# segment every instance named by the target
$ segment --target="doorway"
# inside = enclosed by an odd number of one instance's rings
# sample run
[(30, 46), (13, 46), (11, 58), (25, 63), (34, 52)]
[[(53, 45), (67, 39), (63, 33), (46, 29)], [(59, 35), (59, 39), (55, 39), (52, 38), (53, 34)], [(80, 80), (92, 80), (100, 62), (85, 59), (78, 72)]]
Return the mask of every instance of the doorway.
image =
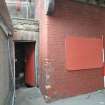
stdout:
[(15, 77), (16, 89), (18, 89), (22, 87), (34, 87), (36, 83), (35, 76), (36, 78), (35, 74), (36, 76), (35, 69), (35, 42), (15, 42)]

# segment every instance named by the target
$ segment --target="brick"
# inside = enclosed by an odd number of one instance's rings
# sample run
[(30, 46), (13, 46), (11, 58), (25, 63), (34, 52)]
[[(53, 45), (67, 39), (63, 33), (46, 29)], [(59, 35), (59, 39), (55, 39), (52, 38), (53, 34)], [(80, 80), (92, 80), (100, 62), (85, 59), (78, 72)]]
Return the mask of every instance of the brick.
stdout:
[[(103, 89), (104, 85), (103, 78), (103, 68), (91, 69), (75, 71), (67, 71), (65, 67), (65, 46), (64, 42), (67, 35), (78, 36), (94, 37), (101, 38), (103, 34), (104, 32), (105, 34), (105, 9), (101, 8), (97, 8), (94, 6), (85, 5), (67, 0), (56, 0), (56, 6), (55, 13), (51, 16), (46, 16), (44, 13), (44, 9), (42, 0), (38, 0), (40, 5), (39, 7), (39, 11), (40, 29), (40, 52), (39, 56), (40, 68), (40, 79), (39, 81), (42, 94), (48, 98), (44, 98), (49, 102), (58, 99), (83, 94), (95, 91), (99, 89)], [(51, 89), (47, 90), (45, 87), (47, 86), (45, 85), (51, 85)], [(46, 75), (49, 75), (50, 79), (46, 79)]]

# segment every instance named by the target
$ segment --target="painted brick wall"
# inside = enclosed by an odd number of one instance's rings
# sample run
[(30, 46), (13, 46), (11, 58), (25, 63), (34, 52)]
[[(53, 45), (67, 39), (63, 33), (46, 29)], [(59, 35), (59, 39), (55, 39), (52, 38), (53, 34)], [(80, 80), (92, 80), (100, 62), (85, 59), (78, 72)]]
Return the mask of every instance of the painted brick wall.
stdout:
[[(103, 38), (104, 50), (104, 62), (105, 60), (105, 35)], [(105, 61), (104, 63), (104, 79), (105, 77)], [(105, 78), (104, 80), (104, 85), (105, 83)], [(104, 86), (105, 88), (105, 85)]]
[(44, 14), (43, 1), (39, 0), (39, 5), (41, 6), (38, 6), (40, 25), (40, 75), (40, 82), (39, 80), (40, 87), (46, 101), (52, 101), (60, 98), (64, 98), (69, 96), (73, 96), (90, 92), (103, 88), (103, 68), (99, 68), (92, 70), (87, 70), (73, 71), (71, 72), (66, 70), (65, 65), (65, 50), (64, 52), (65, 44), (65, 37), (68, 35), (72, 35), (90, 37), (94, 37), (101, 38), (101, 35), (104, 35), (105, 31), (104, 29), (105, 27), (105, 9), (101, 8), (97, 8), (94, 6), (85, 5), (73, 2), (69, 0), (56, 0), (56, 8), (55, 12), (53, 16), (47, 16)]
[(45, 14), (44, 15), (43, 7), (44, 9), (43, 5), (44, 7), (43, 2), (43, 0), (37, 0), (36, 9), (36, 16), (39, 21), (39, 29), (40, 27), (39, 34), (40, 34), (39, 37), (39, 47), (40, 45), (39, 50), (39, 68), (38, 75), (39, 73), (38, 77), (39, 81), (38, 82), (40, 83), (38, 83), (42, 93), (44, 96), (46, 94), (45, 87), (45, 80), (42, 78), (45, 78), (45, 74), (44, 70), (45, 66), (44, 68), (45, 63), (44, 63), (47, 57), (46, 58), (47, 54), (47, 21), (46, 23), (47, 19), (47, 18)]

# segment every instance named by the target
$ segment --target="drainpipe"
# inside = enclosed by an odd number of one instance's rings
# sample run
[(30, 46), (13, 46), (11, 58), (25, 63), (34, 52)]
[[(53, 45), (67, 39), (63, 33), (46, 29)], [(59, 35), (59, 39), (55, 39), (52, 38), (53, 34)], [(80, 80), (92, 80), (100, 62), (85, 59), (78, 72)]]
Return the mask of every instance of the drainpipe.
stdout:
[[(9, 84), (13, 87), (11, 87), (13, 90), (12, 100), (11, 105), (14, 105), (15, 103), (16, 94), (15, 91), (15, 67), (13, 62), (15, 61), (12, 62), (12, 55), (13, 57), (14, 56), (14, 52), (13, 55), (12, 54), (11, 56), (11, 50), (14, 50), (12, 49), (13, 48), (13, 45), (12, 47), (11, 49), (11, 43), (10, 45), (11, 42), (9, 41), (13, 41), (12, 40), (10, 36), (8, 39), (8, 53), (9, 59), (10, 69), (11, 79), (12, 77), (11, 81), (12, 79), (12, 84)], [(12, 90), (11, 89), (11, 91), (12, 91)]]

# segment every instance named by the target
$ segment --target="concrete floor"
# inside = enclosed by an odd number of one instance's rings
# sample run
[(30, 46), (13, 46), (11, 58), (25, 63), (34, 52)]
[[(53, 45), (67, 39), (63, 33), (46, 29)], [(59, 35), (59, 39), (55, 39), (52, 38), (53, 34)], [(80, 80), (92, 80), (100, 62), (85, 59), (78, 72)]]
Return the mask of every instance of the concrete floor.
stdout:
[(45, 102), (39, 90), (40, 89), (34, 88), (20, 88), (22, 89), (18, 89), (16, 92), (17, 96), (16, 99), (16, 105), (105, 105), (105, 88), (104, 90), (100, 90), (96, 92), (91, 93), (79, 96), (70, 98), (66, 98), (61, 100), (55, 101), (57, 102), (49, 103), (50, 104), (45, 103)]

